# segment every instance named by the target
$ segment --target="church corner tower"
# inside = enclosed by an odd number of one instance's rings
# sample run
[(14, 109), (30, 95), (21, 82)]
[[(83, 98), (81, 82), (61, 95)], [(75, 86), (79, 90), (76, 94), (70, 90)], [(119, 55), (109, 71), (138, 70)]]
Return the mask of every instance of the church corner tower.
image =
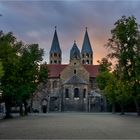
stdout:
[(91, 64), (92, 66), (93, 62), (93, 52), (90, 42), (87, 30), (87, 26), (86, 29), (86, 30), (83, 43), (81, 53), (81, 63), (84, 64)]
[(50, 64), (61, 64), (62, 57), (62, 53), (60, 47), (58, 38), (56, 29), (56, 25), (55, 28), (55, 30), (53, 39), (50, 51), (49, 55), (50, 53)]
[(81, 59), (80, 55), (80, 51), (78, 47), (77, 46), (76, 42), (75, 40), (72, 48), (71, 47), (70, 54), (70, 62), (73, 60), (80, 60)]

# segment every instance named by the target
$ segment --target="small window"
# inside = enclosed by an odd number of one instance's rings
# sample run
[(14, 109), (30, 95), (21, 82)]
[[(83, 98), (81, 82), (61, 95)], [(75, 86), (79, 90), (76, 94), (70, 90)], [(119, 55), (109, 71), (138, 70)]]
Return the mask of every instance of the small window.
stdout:
[(55, 59), (54, 61), (55, 65), (57, 62)]
[(84, 60), (82, 62), (84, 65)]
[(79, 98), (79, 90), (80, 89), (76, 88), (74, 90), (74, 98)]
[(86, 52), (86, 57), (89, 58), (89, 54), (87, 53)]
[(61, 61), (59, 61), (59, 64), (61, 64)]
[(61, 56), (61, 54), (59, 54), (59, 59)]
[(86, 64), (89, 64), (89, 60), (88, 61), (87, 59)]
[(76, 63), (73, 64), (76, 65)]
[(74, 74), (78, 73), (76, 72), (78, 71), (74, 70)]
[(83, 92), (83, 98), (86, 98), (86, 89), (84, 89)]
[(52, 60), (50, 63), (52, 64)]
[(51, 56), (52, 58), (52, 53)]
[(57, 53), (54, 53), (55, 58), (57, 55)]
[(53, 84), (53, 88), (57, 88), (57, 81), (54, 81)]
[(65, 98), (69, 98), (69, 89), (65, 89)]

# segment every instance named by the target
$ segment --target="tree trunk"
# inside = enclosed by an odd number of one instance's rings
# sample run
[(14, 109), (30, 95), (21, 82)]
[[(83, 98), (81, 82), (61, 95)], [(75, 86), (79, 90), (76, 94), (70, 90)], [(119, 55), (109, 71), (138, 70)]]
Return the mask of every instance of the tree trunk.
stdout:
[(115, 103), (113, 103), (112, 106), (112, 112), (114, 115), (115, 111)]
[(4, 119), (12, 118), (11, 111), (11, 98), (9, 97), (5, 97), (5, 105), (6, 113)]
[(32, 113), (33, 111), (32, 106), (33, 108), (33, 99), (31, 99), (30, 104), (30, 111), (28, 112)]
[(24, 115), (23, 110), (23, 104), (21, 102), (20, 107), (20, 116), (23, 116)]
[(121, 106), (121, 115), (124, 115), (125, 114), (124, 109), (124, 105), (123, 104), (119, 105)]
[(11, 108), (8, 102), (5, 102), (6, 114), (4, 118), (6, 119), (11, 118), (12, 118), (11, 112)]
[(26, 99), (24, 102), (24, 106), (25, 110), (24, 115), (28, 115), (28, 111)]
[(135, 99), (135, 103), (136, 107), (137, 115), (140, 116), (140, 107), (139, 103), (137, 99)]

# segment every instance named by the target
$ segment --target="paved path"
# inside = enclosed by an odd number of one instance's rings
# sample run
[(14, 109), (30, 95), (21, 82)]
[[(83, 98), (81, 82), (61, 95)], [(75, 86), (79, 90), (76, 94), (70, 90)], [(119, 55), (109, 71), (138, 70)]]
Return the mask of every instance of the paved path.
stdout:
[(15, 138), (28, 139), (61, 139), (140, 139), (140, 117), (132, 116), (123, 116), (119, 115), (107, 114), (95, 113), (97, 114), (91, 113), (49, 113), (49, 114), (42, 115), (44, 114), (38, 115), (32, 115), (25, 117), (19, 117), (14, 119), (6, 120), (0, 120), (0, 137), (1, 139), (8, 138), (6, 139), (10, 138), (17, 139)]

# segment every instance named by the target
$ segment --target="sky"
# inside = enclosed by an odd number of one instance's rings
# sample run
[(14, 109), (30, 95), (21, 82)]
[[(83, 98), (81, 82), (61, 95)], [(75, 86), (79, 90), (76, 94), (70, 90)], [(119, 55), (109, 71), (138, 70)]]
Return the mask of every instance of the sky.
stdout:
[(138, 23), (140, 23), (140, 0), (74, 0), (52, 1), (44, 0), (40, 1), (34, 0), (21, 0), (23, 1), (17, 0), (0, 0), (0, 14), (3, 16), (0, 16), (0, 30), (7, 32), (11, 31), (16, 36), (18, 40), (22, 40), (26, 44), (38, 43), (41, 49), (43, 47), (45, 52), (44, 57), (44, 61), (48, 61), (46, 62), (49, 63), (49, 51), (51, 46), (54, 33), (55, 26), (57, 26), (57, 31), (60, 45), (62, 52), (62, 63), (69, 63), (70, 50), (73, 45), (75, 39), (77, 44), (77, 45), (81, 51), (85, 31), (85, 27), (88, 27), (88, 32), (93, 51), (93, 63), (98, 65), (97, 60), (99, 60), (107, 55), (108, 51), (105, 47), (105, 45), (111, 36), (110, 32), (114, 27), (114, 23), (124, 15), (128, 16), (132, 15), (136, 17)]

